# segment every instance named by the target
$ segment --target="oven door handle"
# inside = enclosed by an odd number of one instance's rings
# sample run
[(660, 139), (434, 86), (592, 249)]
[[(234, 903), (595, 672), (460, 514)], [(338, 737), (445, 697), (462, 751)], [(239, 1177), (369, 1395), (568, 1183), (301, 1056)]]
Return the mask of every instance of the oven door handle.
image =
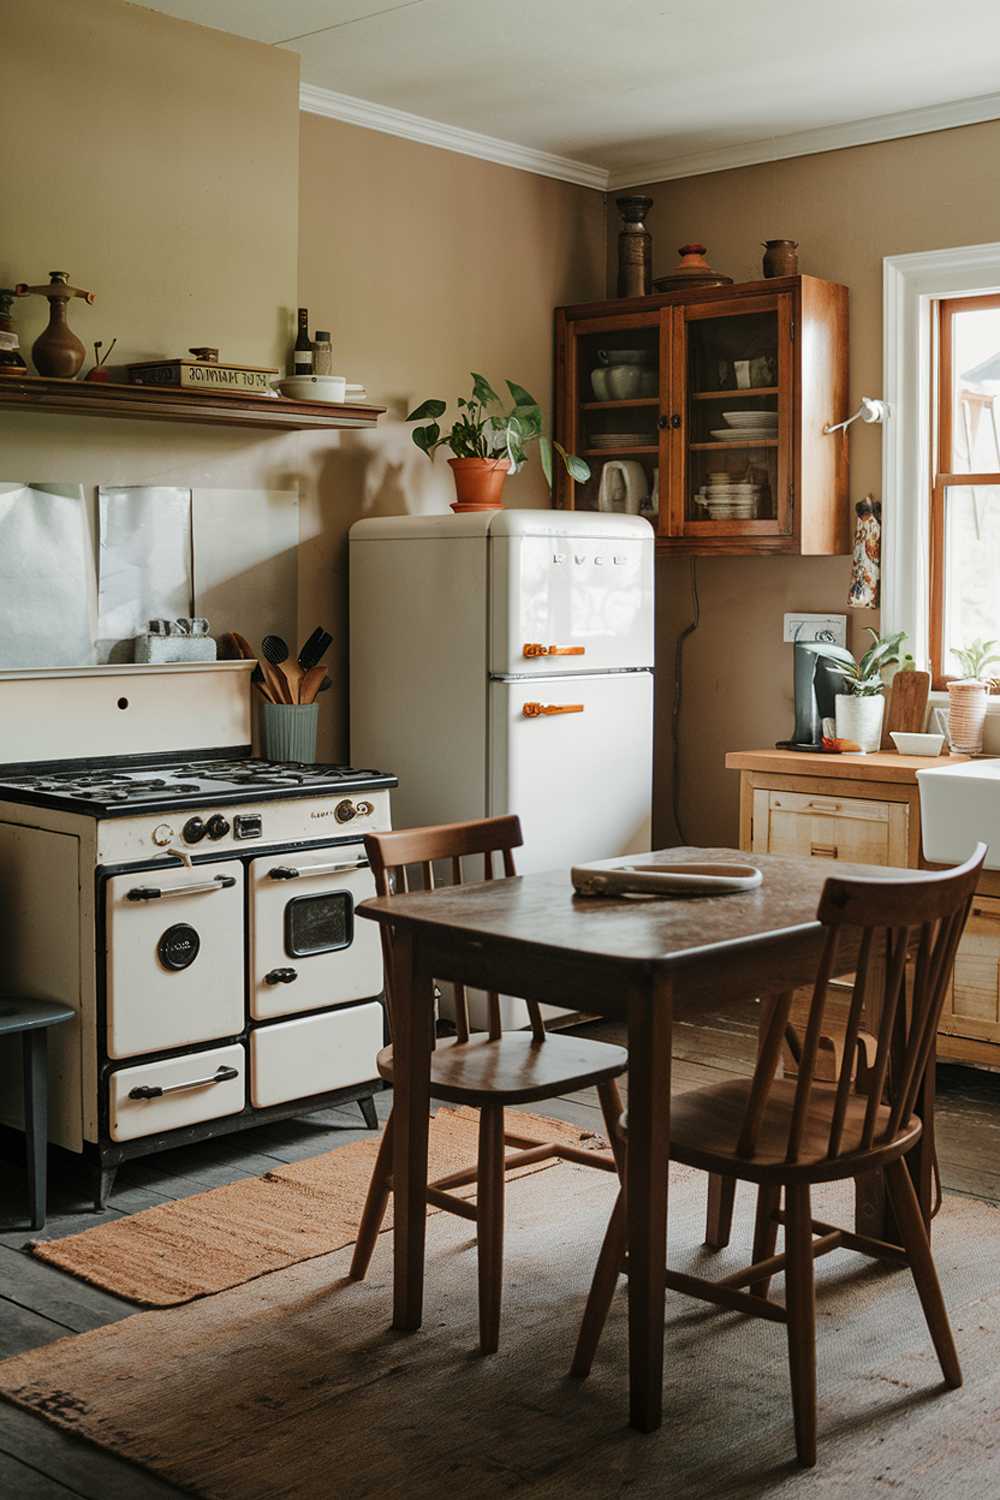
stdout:
[(369, 862), (366, 858), (351, 862), (337, 862), (304, 866), (274, 866), (268, 873), (268, 878), (275, 881), (300, 879), (305, 876), (324, 875), (349, 872), (370, 868)]
[(232, 887), (236, 884), (236, 877), (229, 875), (218, 875), (208, 881), (165, 887), (136, 887), (127, 892), (126, 899), (131, 902), (137, 902), (174, 897), (211, 893)]
[(151, 1100), (175, 1093), (218, 1084), (238, 1079), (240, 1075), (237, 1069), (229, 1066), (220, 1066), (214, 1075), (166, 1086), (152, 1085), (140, 1085), (129, 1091), (128, 1098), (132, 1100)]

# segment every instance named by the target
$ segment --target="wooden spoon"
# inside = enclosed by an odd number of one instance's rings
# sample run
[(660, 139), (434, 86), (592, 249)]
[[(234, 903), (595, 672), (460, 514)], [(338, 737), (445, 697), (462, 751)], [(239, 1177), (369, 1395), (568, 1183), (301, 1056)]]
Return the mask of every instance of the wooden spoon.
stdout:
[(326, 674), (326, 668), (321, 664), (311, 668), (303, 674), (299, 687), (299, 703), (304, 704), (311, 704), (321, 690)]

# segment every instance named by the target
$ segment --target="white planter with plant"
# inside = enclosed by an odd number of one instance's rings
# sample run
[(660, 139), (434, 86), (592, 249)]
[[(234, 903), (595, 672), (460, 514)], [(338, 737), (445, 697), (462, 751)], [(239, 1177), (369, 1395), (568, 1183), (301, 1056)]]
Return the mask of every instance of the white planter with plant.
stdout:
[(542, 468), (550, 488), (552, 483), (552, 453), (555, 448), (571, 478), (582, 483), (590, 478), (589, 464), (544, 435), (541, 407), (525, 389), (511, 380), (506, 381), (513, 404), (509, 410), (489, 411), (504, 404), (483, 374), (472, 373), (472, 395), (457, 400), (459, 414), (448, 433), (442, 434), (438, 419), (445, 414), (447, 402), (428, 398), (411, 412), (406, 421), (430, 421), (412, 432), (413, 441), (431, 460), (440, 445), (450, 449), (454, 456), (450, 460), (456, 487), (455, 511), (501, 509), (502, 491), (507, 475), (516, 472), (526, 461), (526, 447), (537, 441)]
[(965, 675), (962, 679), (949, 681), (947, 685), (949, 697), (948, 730), (949, 747), (955, 752), (974, 755), (982, 752), (989, 693), (994, 679), (986, 670), (989, 666), (1000, 662), (1000, 655), (994, 654), (994, 649), (999, 643), (995, 640), (984, 640), (977, 638), (967, 648), (953, 648), (951, 653), (957, 657)]
[(900, 661), (900, 644), (905, 638), (905, 631), (883, 638), (869, 627), (874, 644), (858, 661), (847, 648), (820, 641), (800, 643), (807, 649), (824, 658), (845, 681), (845, 692), (836, 696), (835, 703), (837, 739), (856, 744), (862, 753), (872, 753), (880, 749), (885, 702), (882, 672)]

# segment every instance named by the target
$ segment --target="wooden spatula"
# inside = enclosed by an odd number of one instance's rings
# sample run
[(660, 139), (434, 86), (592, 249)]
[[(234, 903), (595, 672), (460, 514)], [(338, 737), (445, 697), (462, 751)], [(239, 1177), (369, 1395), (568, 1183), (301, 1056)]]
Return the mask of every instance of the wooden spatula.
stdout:
[(313, 702), (321, 689), (326, 673), (326, 668), (321, 663), (306, 671), (302, 676), (299, 686), (299, 703), (304, 704), (309, 704)]
[(891, 731), (920, 733), (924, 728), (931, 682), (930, 674), (922, 671), (909, 670), (898, 672), (893, 679), (883, 732), (882, 749), (894, 749), (890, 736)]

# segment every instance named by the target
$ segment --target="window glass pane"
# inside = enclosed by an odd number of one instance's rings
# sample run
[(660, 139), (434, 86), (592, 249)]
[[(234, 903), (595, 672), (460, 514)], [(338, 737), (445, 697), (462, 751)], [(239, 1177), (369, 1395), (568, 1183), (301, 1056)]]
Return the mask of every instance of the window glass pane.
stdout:
[(952, 472), (1000, 473), (1000, 306), (958, 312), (953, 316), (952, 399), (953, 446)]
[[(942, 672), (947, 675), (963, 675), (960, 663), (953, 653), (954, 647), (968, 647), (975, 639), (1000, 641), (1000, 486), (996, 485), (950, 486), (945, 493), (945, 574), (942, 655)], [(987, 670), (1000, 674), (1000, 663)]]

